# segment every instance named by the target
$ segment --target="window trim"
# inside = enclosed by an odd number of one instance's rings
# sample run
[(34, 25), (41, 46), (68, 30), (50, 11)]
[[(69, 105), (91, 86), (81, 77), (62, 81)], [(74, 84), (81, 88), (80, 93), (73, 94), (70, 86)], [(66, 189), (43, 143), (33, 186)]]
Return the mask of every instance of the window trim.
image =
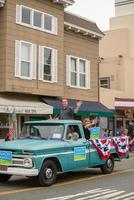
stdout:
[[(41, 31), (52, 34), (57, 35), (58, 24), (57, 23), (57, 17), (54, 16), (50, 14), (40, 11), (36, 9), (33, 9), (33, 8), (22, 5), (16, 5), (16, 23), (24, 26), (30, 28)], [(25, 8), (30, 10), (31, 12), (30, 19), (31, 17), (30, 21), (30, 24), (29, 24), (22, 22), (22, 8)], [(44, 19), (45, 15), (50, 16), (52, 19), (52, 29), (51, 31), (44, 28)], [(41, 27), (35, 26), (34, 23), (34, 11), (40, 13), (41, 13), (42, 17), (41, 16), (42, 20)]]
[[(84, 58), (79, 57), (71, 55), (66, 55), (66, 85), (72, 88), (81, 89), (88, 90), (86, 89), (91, 89), (90, 84), (91, 79), (90, 68), (90, 61)], [(76, 67), (77, 71), (76, 72), (78, 76), (77, 77), (77, 81), (76, 79), (77, 84), (76, 86), (72, 85), (71, 84), (71, 58), (77, 59), (76, 60)], [(81, 87), (80, 84), (80, 73), (81, 75), (80, 71), (79, 66), (78, 64), (80, 60), (85, 61), (85, 87)]]

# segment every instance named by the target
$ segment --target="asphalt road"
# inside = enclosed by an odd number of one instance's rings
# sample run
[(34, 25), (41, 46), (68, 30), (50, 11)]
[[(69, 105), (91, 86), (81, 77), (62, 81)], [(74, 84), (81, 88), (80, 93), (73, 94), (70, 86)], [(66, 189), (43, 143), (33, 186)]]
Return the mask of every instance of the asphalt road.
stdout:
[(18, 177), (12, 177), (10, 181), (4, 184), (0, 184), (0, 200), (69, 200), (110, 200), (134, 200), (134, 153), (131, 154), (129, 159), (124, 160), (121, 162), (116, 162), (113, 174), (103, 175), (99, 169), (91, 169), (82, 171), (63, 174), (60, 174), (56, 183), (49, 187), (38, 187), (36, 183), (33, 179)]

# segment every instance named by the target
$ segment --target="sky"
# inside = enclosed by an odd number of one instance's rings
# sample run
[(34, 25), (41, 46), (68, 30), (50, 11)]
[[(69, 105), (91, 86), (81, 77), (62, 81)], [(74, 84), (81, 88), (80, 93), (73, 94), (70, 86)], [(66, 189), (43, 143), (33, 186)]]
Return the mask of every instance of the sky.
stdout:
[(115, 16), (115, 11), (114, 6), (115, 0), (75, 0), (75, 2), (72, 6), (68, 6), (66, 10), (75, 14), (79, 15), (92, 21), (96, 22), (97, 26), (103, 31), (109, 30), (109, 18)]

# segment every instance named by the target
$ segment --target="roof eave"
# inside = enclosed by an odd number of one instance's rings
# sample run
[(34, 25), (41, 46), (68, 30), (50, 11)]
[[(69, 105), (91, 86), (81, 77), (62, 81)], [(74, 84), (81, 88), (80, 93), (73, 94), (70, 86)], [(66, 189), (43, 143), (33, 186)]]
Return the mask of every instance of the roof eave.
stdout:
[(67, 30), (71, 30), (77, 33), (80, 33), (86, 36), (88, 36), (92, 38), (102, 39), (100, 38), (104, 37), (104, 34), (98, 33), (94, 31), (87, 29), (84, 28), (67, 22), (64, 22), (64, 28)]
[(5, 1), (7, 0), (0, 0), (0, 7), (4, 7)]
[(66, 7), (70, 5), (72, 5), (76, 2), (73, 0), (53, 0), (53, 3), (63, 4), (64, 7)]

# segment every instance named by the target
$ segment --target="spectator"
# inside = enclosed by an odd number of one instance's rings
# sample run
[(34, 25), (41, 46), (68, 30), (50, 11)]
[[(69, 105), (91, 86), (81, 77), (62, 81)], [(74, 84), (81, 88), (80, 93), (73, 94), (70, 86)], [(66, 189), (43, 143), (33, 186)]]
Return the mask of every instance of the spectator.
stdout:
[(109, 129), (105, 129), (102, 135), (102, 138), (107, 138), (111, 135), (108, 134), (110, 134), (110, 130)]

